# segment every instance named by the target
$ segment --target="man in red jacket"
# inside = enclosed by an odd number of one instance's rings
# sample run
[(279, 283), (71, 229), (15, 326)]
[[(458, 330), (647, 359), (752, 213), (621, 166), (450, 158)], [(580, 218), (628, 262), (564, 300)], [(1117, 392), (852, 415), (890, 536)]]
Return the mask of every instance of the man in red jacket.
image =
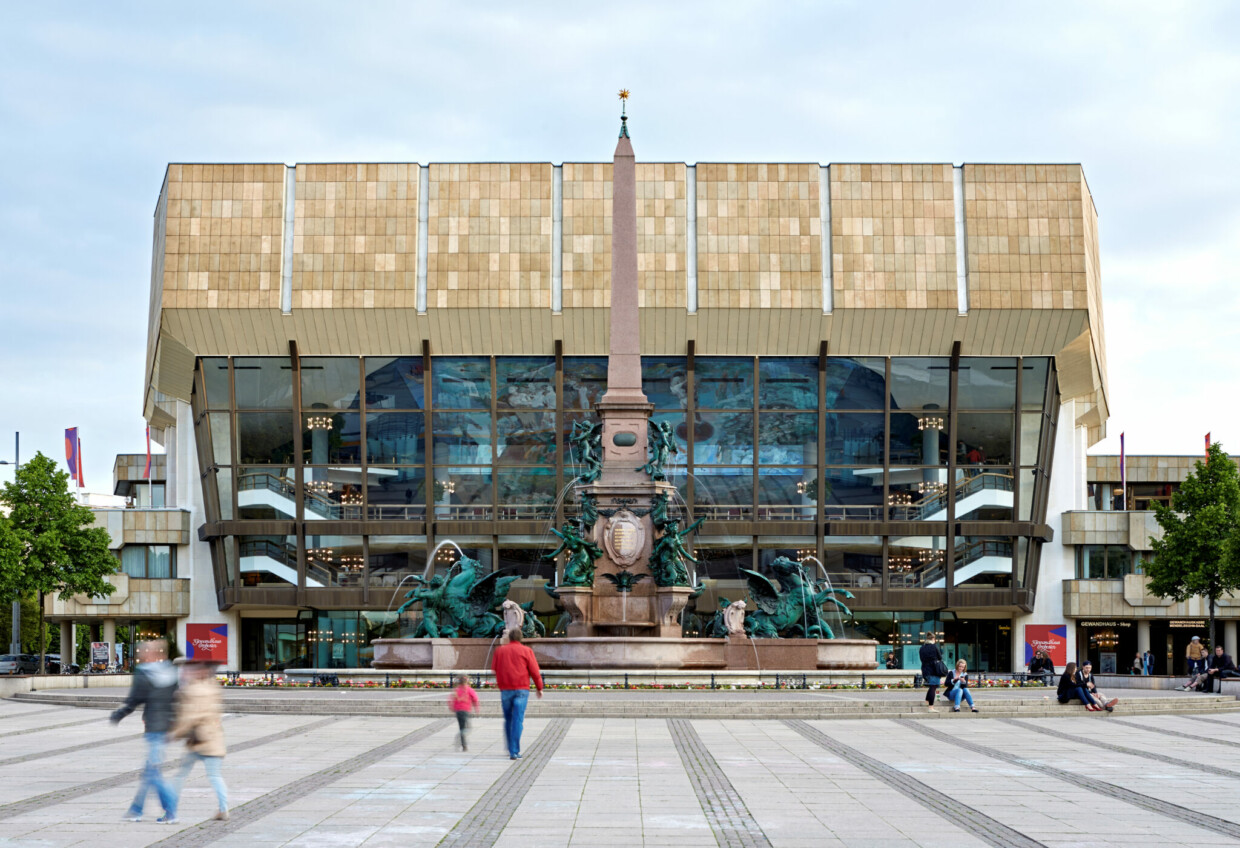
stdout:
[(539, 667), (532, 650), (522, 643), (521, 629), (513, 628), (508, 633), (508, 643), (497, 648), (493, 654), (492, 667), (501, 694), (505, 737), (511, 760), (520, 759), (520, 743), (524, 715), (528, 699), (530, 680), (534, 683), (538, 697), (542, 698), (543, 684)]

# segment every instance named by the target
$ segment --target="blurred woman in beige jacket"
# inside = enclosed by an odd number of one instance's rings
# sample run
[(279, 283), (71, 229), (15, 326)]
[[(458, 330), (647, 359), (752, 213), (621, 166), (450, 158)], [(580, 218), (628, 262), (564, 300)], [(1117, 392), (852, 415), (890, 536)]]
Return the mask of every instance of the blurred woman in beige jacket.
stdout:
[(221, 772), (221, 766), (226, 750), (221, 720), (222, 702), (220, 688), (215, 678), (213, 662), (190, 662), (185, 665), (185, 676), (179, 692), (177, 718), (170, 732), (172, 738), (185, 738), (187, 746), (187, 756), (173, 787), (174, 796), (179, 799), (184, 781), (197, 761), (201, 761), (217, 797), (218, 811), (214, 820), (227, 821), (229, 817), (226, 788)]

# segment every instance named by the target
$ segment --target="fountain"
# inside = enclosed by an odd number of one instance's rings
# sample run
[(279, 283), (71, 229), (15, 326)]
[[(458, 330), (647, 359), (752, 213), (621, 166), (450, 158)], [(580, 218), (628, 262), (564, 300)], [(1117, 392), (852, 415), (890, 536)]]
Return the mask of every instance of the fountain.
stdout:
[[(750, 588), (760, 607), (745, 621), (744, 628), (720, 637), (684, 638), (680, 614), (700, 590), (689, 568), (696, 563), (685, 540), (702, 524), (700, 520), (682, 528), (672, 505), (678, 494), (663, 467), (678, 450), (672, 425), (650, 421), (654, 407), (642, 390), (638, 294), (635, 162), (624, 116), (613, 165), (612, 283), (607, 390), (596, 405), (601, 423), (577, 422), (570, 439), (579, 475), (573, 485), (581, 508), (580, 523), (550, 530), (562, 543), (554, 553), (568, 555), (562, 581), (547, 591), (561, 603), (569, 618), (566, 637), (528, 639), (543, 668), (590, 669), (715, 669), (760, 670), (874, 669), (877, 642), (831, 638), (820, 618), (821, 604), (835, 600), (835, 592), (804, 579), (802, 566), (777, 570), (779, 586), (751, 571)], [(381, 639), (374, 642), (376, 668), (474, 669), (484, 667), (495, 634), (489, 631), (418, 639)], [(458, 576), (441, 586), (417, 589), (426, 609), (438, 604), (469, 604), (462, 592), (471, 591)], [(470, 606), (479, 621), (494, 623), (494, 609), (504, 599), (489, 595)], [(494, 607), (482, 609), (485, 600), (494, 600)]]

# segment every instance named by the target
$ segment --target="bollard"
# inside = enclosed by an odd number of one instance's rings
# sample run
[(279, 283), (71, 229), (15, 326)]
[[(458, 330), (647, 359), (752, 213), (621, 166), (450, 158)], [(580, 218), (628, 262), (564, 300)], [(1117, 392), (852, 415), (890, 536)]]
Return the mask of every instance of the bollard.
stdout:
[(807, 675), (802, 673), (802, 677), (801, 688), (804, 689), (808, 689)]
[(711, 688), (712, 690), (716, 689), (716, 680), (715, 675), (713, 672), (711, 675)]
[(923, 676), (919, 673), (915, 674), (913, 684), (914, 688), (921, 688), (923, 685)]
[(775, 687), (777, 690), (781, 688), (781, 682), (780, 675), (776, 673), (776, 678)]
[(384, 688), (390, 688), (390, 673), (385, 673), (385, 677)]
[(866, 677), (864, 673), (863, 673), (861, 677), (861, 688), (862, 690), (866, 689)]

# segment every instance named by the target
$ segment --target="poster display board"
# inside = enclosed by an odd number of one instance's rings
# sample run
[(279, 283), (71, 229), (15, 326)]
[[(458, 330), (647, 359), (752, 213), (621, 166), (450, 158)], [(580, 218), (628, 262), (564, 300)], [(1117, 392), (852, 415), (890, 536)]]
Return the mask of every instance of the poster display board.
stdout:
[(111, 661), (111, 643), (107, 642), (92, 642), (90, 645), (90, 664), (93, 671), (100, 672), (107, 671)]
[(190, 661), (206, 661), (228, 663), (228, 624), (203, 624), (187, 623), (186, 628), (185, 658)]
[(1030, 663), (1036, 650), (1045, 650), (1057, 669), (1061, 669), (1067, 664), (1067, 651), (1066, 644), (1067, 624), (1051, 625), (1028, 624), (1025, 628), (1025, 664)]

